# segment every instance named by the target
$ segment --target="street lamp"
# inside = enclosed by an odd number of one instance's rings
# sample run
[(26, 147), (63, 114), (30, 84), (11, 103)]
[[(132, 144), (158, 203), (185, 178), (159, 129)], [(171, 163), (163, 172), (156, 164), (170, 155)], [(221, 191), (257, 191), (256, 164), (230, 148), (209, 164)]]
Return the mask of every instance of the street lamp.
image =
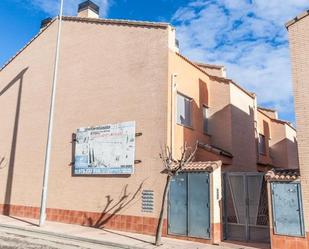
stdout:
[(56, 90), (58, 71), (59, 56), (60, 44), (61, 32), (62, 22), (63, 8), (63, 4), (64, 0), (61, 0), (59, 17), (58, 30), (56, 47), (54, 67), (54, 72), (53, 77), (51, 97), (48, 126), (48, 133), (47, 140), (45, 157), (44, 174), (42, 192), (40, 212), (39, 226), (43, 226), (45, 222), (46, 218), (46, 205), (47, 201), (48, 183), (50, 163), (51, 148), (53, 127), (54, 115), (55, 102)]

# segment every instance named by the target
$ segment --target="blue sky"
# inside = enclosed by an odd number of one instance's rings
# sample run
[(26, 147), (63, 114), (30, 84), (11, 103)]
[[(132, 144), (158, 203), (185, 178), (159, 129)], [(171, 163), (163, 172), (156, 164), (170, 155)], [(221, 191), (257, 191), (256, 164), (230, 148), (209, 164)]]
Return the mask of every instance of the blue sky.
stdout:
[[(193, 60), (217, 64), (226, 65), (228, 77), (232, 79), (250, 91), (257, 93), (259, 104), (271, 108), (279, 109), (279, 117), (294, 122), (291, 73), (287, 33), (284, 27), (284, 23), (309, 8), (309, 0), (197, 0), (193, 1), (187, 0), (149, 0), (145, 1), (131, 0), (94, 0), (101, 8), (101, 17), (127, 19), (170, 22), (177, 28), (177, 36), (180, 42), (181, 53)], [(0, 65), (2, 65), (38, 32), (41, 20), (47, 17), (56, 15), (58, 11), (59, 0), (0, 0)], [(77, 6), (82, 0), (65, 0), (65, 15), (75, 15)]]

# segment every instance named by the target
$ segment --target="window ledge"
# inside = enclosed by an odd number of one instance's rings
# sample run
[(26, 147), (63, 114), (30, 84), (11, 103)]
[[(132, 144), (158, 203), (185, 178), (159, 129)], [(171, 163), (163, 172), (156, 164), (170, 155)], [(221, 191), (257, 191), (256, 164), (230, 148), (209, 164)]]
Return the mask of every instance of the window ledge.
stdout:
[(206, 132), (203, 132), (204, 135), (211, 137), (212, 135)]
[(194, 130), (192, 126), (188, 126), (183, 124), (176, 123), (176, 124), (185, 128), (187, 128), (193, 130)]

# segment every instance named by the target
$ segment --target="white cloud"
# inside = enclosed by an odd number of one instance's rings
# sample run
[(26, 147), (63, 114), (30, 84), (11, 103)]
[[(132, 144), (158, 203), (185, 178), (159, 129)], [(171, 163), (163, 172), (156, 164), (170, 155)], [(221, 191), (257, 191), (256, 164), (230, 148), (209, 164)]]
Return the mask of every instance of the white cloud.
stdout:
[[(38, 8), (48, 14), (55, 16), (59, 14), (60, 2), (60, 0), (27, 0), (31, 5), (37, 8)], [(84, 1), (82, 0), (64, 0), (64, 15), (68, 15), (75, 16), (77, 13), (78, 4), (79, 4)], [(108, 0), (93, 0), (100, 8), (100, 16), (102, 17), (106, 17), (110, 1)]]
[(177, 29), (177, 35), (180, 42), (181, 52), (193, 60), (203, 61), (212, 63), (226, 65), (228, 76), (249, 90), (257, 93), (259, 104), (276, 108), (293, 121), (293, 104), (291, 74), (289, 51), (287, 39), (287, 32), (284, 26), (286, 22), (305, 10), (309, 7), (308, 0), (255, 0), (199, 0), (190, 2), (176, 11), (172, 20)]

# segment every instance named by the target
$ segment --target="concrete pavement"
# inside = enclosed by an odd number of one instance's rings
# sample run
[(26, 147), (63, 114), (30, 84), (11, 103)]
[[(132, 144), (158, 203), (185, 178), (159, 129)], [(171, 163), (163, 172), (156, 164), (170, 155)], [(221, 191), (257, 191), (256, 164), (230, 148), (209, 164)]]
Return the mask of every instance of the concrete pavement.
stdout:
[[(250, 247), (234, 243), (233, 244), (225, 243), (219, 246), (213, 245), (209, 245), (201, 243), (167, 238), (163, 238), (164, 245), (158, 247), (153, 244), (154, 240), (153, 236), (130, 233), (118, 231), (85, 227), (77, 225), (67, 224), (47, 221), (43, 227), (38, 227), (38, 221), (33, 219), (24, 218), (0, 215), (0, 232), (14, 234), (27, 233), (23, 236), (27, 236), (44, 239), (51, 240), (51, 237), (66, 241), (66, 245), (70, 240), (73, 245), (78, 245), (82, 248), (116, 248), (139, 249), (155, 249), (153, 248), (167, 249), (238, 249), (267, 248), (267, 245), (254, 245)], [(52, 248), (65, 248), (63, 247), (58, 247), (54, 245)], [(36, 247), (28, 247), (32, 249)], [(1, 233), (0, 235), (0, 242), (1, 240)], [(84, 247), (85, 242), (87, 245)]]
[(59, 249), (57, 248), (66, 249), (116, 249), (119, 247), (113, 247), (84, 242), (82, 241), (78, 241), (46, 235), (47, 234), (39, 234), (16, 229), (0, 228), (0, 248), (3, 249)]

